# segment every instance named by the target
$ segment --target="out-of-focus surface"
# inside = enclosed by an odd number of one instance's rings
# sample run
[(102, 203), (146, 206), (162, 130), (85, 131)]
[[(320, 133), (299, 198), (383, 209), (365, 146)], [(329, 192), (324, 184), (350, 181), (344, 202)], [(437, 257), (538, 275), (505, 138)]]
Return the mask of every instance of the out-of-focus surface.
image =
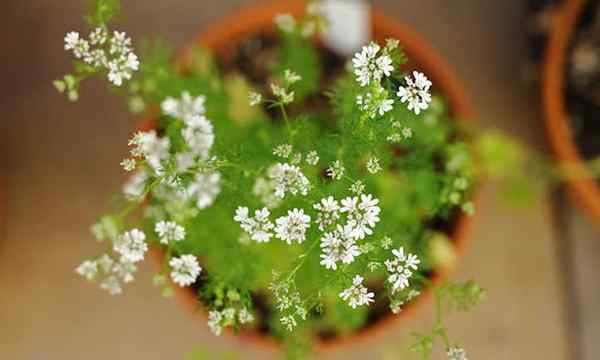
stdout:
[[(233, 346), (241, 359), (273, 358), (272, 354), (226, 337), (216, 338), (179, 303), (162, 298), (150, 279), (157, 266), (148, 260), (135, 283), (127, 287), (124, 296), (114, 298), (79, 279), (72, 270), (83, 258), (97, 253), (99, 246), (89, 235), (89, 224), (106, 208), (108, 196), (119, 188), (125, 176), (118, 164), (125, 153), (127, 140), (136, 123), (118, 98), (106, 93), (104, 85), (94, 80), (84, 85), (80, 102), (71, 105), (51, 87), (50, 81), (68, 71), (69, 56), (62, 51), (64, 32), (82, 28), (83, 0), (9, 0), (2, 14), (3, 58), (0, 105), (2, 109), (0, 152), (0, 185), (0, 205), (6, 207), (0, 230), (0, 359), (178, 359), (194, 349), (203, 348), (217, 354)], [(472, 359), (525, 359), (564, 360), (597, 358), (594, 341), (600, 321), (592, 305), (600, 296), (597, 281), (598, 267), (581, 261), (600, 251), (591, 226), (560, 199), (556, 215), (550, 197), (530, 209), (515, 210), (499, 203), (493, 183), (482, 188), (482, 199), (471, 245), (461, 262), (455, 278), (474, 278), (489, 290), (488, 301), (471, 313), (450, 316), (453, 337), (468, 349)], [(483, 125), (500, 127), (544, 151), (542, 125), (539, 117), (537, 87), (524, 85), (519, 75), (527, 53), (525, 35), (526, 12), (524, 1), (423, 0), (415, 1), (375, 0), (393, 18), (411, 25), (429, 41), (461, 77)], [(225, 0), (192, 1), (188, 0), (138, 1), (125, 1), (124, 15), (117, 27), (136, 37), (161, 35), (180, 47), (206, 25), (242, 5), (259, 1)], [(382, 354), (397, 350), (390, 359), (399, 359), (411, 333), (432, 325), (427, 305), (410, 318), (376, 340), (322, 355), (332, 359), (377, 359)], [(444, 358), (437, 352), (434, 359)]]

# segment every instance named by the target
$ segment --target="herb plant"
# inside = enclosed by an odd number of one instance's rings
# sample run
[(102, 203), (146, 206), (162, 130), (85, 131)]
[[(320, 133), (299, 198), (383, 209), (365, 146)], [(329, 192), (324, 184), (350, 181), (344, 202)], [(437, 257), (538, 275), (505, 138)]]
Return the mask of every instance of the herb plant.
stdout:
[[(106, 251), (76, 267), (76, 272), (114, 295), (122, 293), (123, 285), (133, 280), (138, 266), (152, 246), (165, 254), (162, 270), (153, 280), (170, 297), (173, 287), (189, 287), (209, 313), (208, 326), (218, 336), (226, 327), (266, 329), (271, 336), (295, 344), (318, 333), (342, 335), (366, 326), (373, 309), (387, 308), (395, 314), (431, 286), (431, 274), (446, 264), (452, 248), (449, 230), (461, 214), (472, 215), (475, 210), (471, 198), (477, 175), (469, 140), (451, 118), (444, 97), (431, 92), (436, 88), (421, 71), (404, 72), (406, 58), (398, 41), (391, 39), (384, 44), (371, 43), (360, 50), (325, 90), (321, 84), (325, 71), (312, 36), (326, 26), (317, 1), (309, 1), (305, 18), (298, 20), (289, 15), (278, 15), (277, 52), (266, 83), (256, 83), (238, 71), (226, 70), (205, 49), (193, 48), (183, 62), (175, 63), (164, 45), (145, 46), (139, 61), (132, 40), (123, 32), (109, 30), (109, 23), (118, 12), (119, 1), (95, 0), (88, 18), (92, 30), (87, 38), (73, 31), (65, 36), (65, 49), (74, 55), (74, 71), (54, 83), (72, 101), (78, 100), (80, 83), (91, 76), (104, 76), (124, 96), (132, 112), (152, 114), (154, 125), (132, 135), (130, 155), (120, 163), (131, 174), (122, 191), (121, 206), (91, 226), (95, 238), (106, 243)], [(482, 297), (483, 291), (473, 284), (447, 284), (435, 290), (438, 302), (450, 297), (466, 308)], [(422, 335), (411, 349), (426, 356), (435, 337), (442, 337), (450, 359), (466, 359), (465, 352), (451, 343), (440, 319), (430, 335)], [(310, 99), (326, 97), (326, 106), (316, 106)]]

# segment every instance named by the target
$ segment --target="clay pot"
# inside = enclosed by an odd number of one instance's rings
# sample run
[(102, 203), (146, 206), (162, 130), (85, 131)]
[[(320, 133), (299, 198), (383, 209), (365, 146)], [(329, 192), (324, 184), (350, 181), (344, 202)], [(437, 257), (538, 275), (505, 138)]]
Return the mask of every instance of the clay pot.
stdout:
[[(409, 68), (422, 70), (433, 82), (435, 91), (443, 95), (448, 102), (453, 118), (467, 121), (472, 118), (473, 111), (463, 89), (454, 73), (429, 45), (408, 27), (391, 19), (375, 8), (372, 12), (373, 39), (382, 44), (387, 38), (397, 38), (406, 52), (411, 64)], [(179, 61), (185, 64), (186, 54), (193, 44), (212, 50), (217, 56), (227, 54), (227, 50), (235, 46), (242, 40), (260, 34), (277, 32), (272, 19), (278, 14), (289, 13), (297, 17), (302, 14), (305, 5), (304, 1), (279, 1), (271, 3), (257, 5), (238, 11), (205, 28), (189, 47), (182, 50)], [(315, 345), (317, 350), (324, 350), (336, 347), (358, 344), (374, 337), (409, 316), (431, 296), (431, 290), (426, 290), (412, 303), (405, 307), (399, 315), (389, 315), (352, 334), (325, 341), (319, 339)], [(450, 235), (458, 256), (463, 251), (474, 219), (461, 214)], [(202, 310), (194, 292), (189, 289), (175, 286), (176, 297), (183, 301), (205, 324), (207, 320), (206, 311)], [(243, 331), (235, 337), (243, 341), (249, 341), (258, 346), (275, 349), (279, 348), (280, 344), (274, 340), (252, 331)], [(431, 280), (435, 285), (448, 277), (448, 270), (438, 270)], [(165, 255), (155, 248), (153, 253), (162, 261)]]
[(573, 175), (565, 182), (568, 193), (596, 224), (600, 224), (600, 188), (598, 184), (584, 165), (581, 155), (572, 136), (573, 132), (567, 111), (566, 101), (564, 89), (566, 85), (565, 72), (565, 65), (572, 36), (574, 36), (578, 20), (586, 4), (586, 0), (569, 0), (564, 2), (559, 12), (550, 35), (544, 59), (542, 78), (542, 102), (547, 136), (557, 160), (564, 164), (565, 171)]

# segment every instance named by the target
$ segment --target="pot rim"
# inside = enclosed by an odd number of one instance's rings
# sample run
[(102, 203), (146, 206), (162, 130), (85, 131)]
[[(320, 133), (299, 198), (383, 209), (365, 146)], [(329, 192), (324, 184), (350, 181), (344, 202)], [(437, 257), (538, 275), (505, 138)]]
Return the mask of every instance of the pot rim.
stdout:
[(586, 4), (586, 0), (567, 0), (560, 9), (549, 38), (544, 58), (541, 87), (542, 99), (542, 105), (544, 116), (546, 133), (555, 157), (565, 164), (561, 164), (565, 170), (574, 172), (582, 177), (575, 179), (569, 179), (566, 183), (567, 190), (572, 199), (583, 209), (594, 223), (600, 224), (600, 187), (594, 179), (591, 173), (585, 166), (581, 155), (572, 137), (572, 131), (563, 90), (565, 86), (565, 77), (564, 68), (567, 58), (567, 53), (570, 42), (574, 34), (578, 19)]
[[(470, 122), (474, 120), (474, 112), (465, 92), (454, 72), (425, 40), (408, 26), (395, 21), (373, 6), (371, 10), (372, 34), (373, 38), (381, 40), (387, 37), (397, 38), (413, 64), (422, 69), (427, 69), (427, 74), (448, 102), (456, 120)], [(297, 16), (304, 12), (305, 3), (300, 0), (280, 0), (240, 8), (206, 26), (194, 40), (180, 51), (177, 60), (185, 65), (190, 50), (194, 46), (201, 46), (217, 53), (253, 33), (270, 31), (275, 32), (273, 17), (278, 14), (287, 13)], [(346, 335), (339, 336), (332, 340), (316, 339), (314, 346), (316, 351), (337, 349), (350, 345), (363, 344), (372, 339), (397, 322), (408, 317), (432, 297), (432, 291), (430, 287), (422, 291), (421, 295), (408, 305), (397, 315), (389, 314), (368, 326)], [(478, 212), (471, 217), (461, 213), (451, 232), (452, 243), (459, 258), (464, 253), (473, 224), (478, 216)], [(260, 348), (268, 350), (276, 350), (281, 348), (280, 342), (252, 331), (242, 331), (236, 335), (228, 328), (223, 331), (237, 342), (250, 342)], [(199, 304), (195, 295), (190, 289), (174, 286), (175, 296), (183, 302), (206, 323), (207, 319), (206, 310)], [(434, 287), (448, 277), (453, 269), (438, 269), (431, 278)], [(151, 254), (160, 262), (164, 261), (164, 254), (160, 249), (152, 247)], [(477, 188), (475, 189), (472, 200), (477, 208), (479, 201)], [(149, 119), (141, 127), (146, 129), (153, 128), (153, 120)]]

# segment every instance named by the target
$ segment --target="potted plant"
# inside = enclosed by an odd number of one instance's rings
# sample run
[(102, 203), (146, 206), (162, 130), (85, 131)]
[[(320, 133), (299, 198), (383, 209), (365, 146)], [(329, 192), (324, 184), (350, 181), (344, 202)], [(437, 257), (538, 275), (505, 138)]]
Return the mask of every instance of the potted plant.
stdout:
[(411, 349), (426, 355), (438, 337), (452, 359), (466, 359), (464, 351), (449, 340), (442, 316), (446, 300), (454, 307), (467, 310), (480, 300), (484, 291), (473, 282), (440, 284), (464, 243), (475, 207), (472, 199), (478, 175), (469, 136), (454, 119), (467, 120), (472, 112), (457, 81), (440, 59), (409, 30), (373, 12), (373, 40), (347, 61), (324, 46), (317, 35), (326, 25), (319, 2), (279, 2), (245, 10), (210, 27), (174, 61), (160, 47), (149, 50), (140, 62), (127, 34), (109, 30), (108, 24), (118, 10), (117, 0), (96, 0), (88, 17), (92, 29), (88, 38), (71, 31), (65, 38), (65, 49), (74, 55), (74, 71), (54, 84), (72, 100), (79, 98), (79, 83), (90, 76), (105, 76), (126, 98), (133, 112), (148, 112), (151, 120), (130, 138), (131, 153), (121, 164), (131, 175), (124, 187), (122, 208), (101, 218), (91, 229), (97, 239), (107, 242), (107, 251), (78, 265), (76, 272), (113, 294), (121, 293), (124, 284), (133, 280), (137, 267), (152, 246), (163, 267), (154, 279), (166, 297), (175, 294), (208, 313), (207, 324), (217, 336), (226, 328), (267, 345), (285, 341), (291, 349), (305, 349), (315, 342), (320, 348), (360, 339), (412, 309), (430, 292), (436, 296), (438, 320), (430, 333), (417, 337)]
[(599, 173), (600, 144), (597, 139), (598, 129), (597, 116), (600, 112), (600, 89), (598, 85), (600, 77), (600, 9), (596, 1), (570, 0), (564, 2), (556, 13), (545, 50), (542, 78), (542, 98), (547, 134), (556, 157), (563, 163), (562, 168), (568, 191), (572, 196), (587, 212), (595, 223), (600, 223), (600, 188), (596, 179)]

